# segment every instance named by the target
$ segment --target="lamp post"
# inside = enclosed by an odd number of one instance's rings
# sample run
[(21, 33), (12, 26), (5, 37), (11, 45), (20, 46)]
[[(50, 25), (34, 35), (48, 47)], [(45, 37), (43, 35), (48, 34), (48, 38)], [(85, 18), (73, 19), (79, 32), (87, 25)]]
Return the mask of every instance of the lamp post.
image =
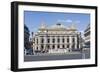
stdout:
[(86, 55), (85, 54), (83, 44), (84, 46), (84, 41), (82, 37), (80, 38), (81, 44), (81, 48), (82, 60), (83, 58), (84, 60)]

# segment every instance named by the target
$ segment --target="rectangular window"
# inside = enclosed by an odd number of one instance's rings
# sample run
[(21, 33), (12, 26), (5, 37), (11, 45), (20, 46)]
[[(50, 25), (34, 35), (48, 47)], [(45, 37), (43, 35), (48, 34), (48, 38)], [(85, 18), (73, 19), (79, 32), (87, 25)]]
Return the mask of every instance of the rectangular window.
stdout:
[(67, 43), (69, 43), (69, 38), (67, 38)]
[(69, 45), (67, 45), (67, 48), (69, 48)]
[(47, 39), (47, 43), (50, 43), (50, 39)]
[(44, 43), (44, 38), (41, 38), (41, 43)]
[(62, 41), (64, 44), (65, 41), (63, 37)]
[(55, 39), (53, 37), (52, 42), (55, 43)]
[(59, 37), (57, 40), (58, 44), (60, 41)]

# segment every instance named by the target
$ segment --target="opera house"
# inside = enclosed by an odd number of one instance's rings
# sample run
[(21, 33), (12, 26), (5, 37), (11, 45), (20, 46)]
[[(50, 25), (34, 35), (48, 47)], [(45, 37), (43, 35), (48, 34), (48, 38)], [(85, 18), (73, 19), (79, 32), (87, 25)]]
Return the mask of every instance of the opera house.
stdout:
[(42, 23), (38, 30), (33, 36), (33, 50), (42, 52), (46, 53), (44, 52), (49, 53), (59, 53), (68, 52), (72, 52), (81, 50), (82, 43), (81, 42), (82, 37), (81, 36), (81, 32), (79, 32), (75, 26), (75, 24), (70, 24), (70, 26), (64, 26), (63, 24), (59, 23), (55, 24), (51, 26), (47, 26), (46, 24)]

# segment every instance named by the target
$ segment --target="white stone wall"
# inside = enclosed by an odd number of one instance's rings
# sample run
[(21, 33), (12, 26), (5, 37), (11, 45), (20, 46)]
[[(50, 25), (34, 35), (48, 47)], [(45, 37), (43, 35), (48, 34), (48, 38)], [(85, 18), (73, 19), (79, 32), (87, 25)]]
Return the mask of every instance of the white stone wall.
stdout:
[[(42, 35), (41, 34), (37, 34), (37, 36), (35, 36), (35, 41), (34, 41), (35, 43), (34, 44), (35, 46), (33, 47), (36, 50), (37, 47), (38, 47), (38, 50), (41, 50), (41, 44), (45, 44), (43, 45), (44, 46), (44, 50), (49, 48), (47, 48), (47, 45), (50, 45), (50, 49), (53, 49), (52, 47), (53, 47), (53, 45), (55, 45), (55, 48), (54, 49), (58, 49), (58, 47), (57, 46), (59, 45), (59, 50), (60, 48), (63, 48), (63, 44), (65, 48), (64, 49), (69, 49), (71, 51), (72, 49), (73, 42), (72, 42), (72, 36), (74, 36), (74, 39), (75, 39), (75, 48), (77, 50), (77, 36), (74, 35), (77, 35), (78, 33), (71, 34), (70, 32), (69, 34), (65, 33), (65, 30), (63, 34), (62, 32), (60, 33), (59, 32), (57, 33), (57, 30), (56, 33), (55, 32), (50, 33), (50, 31), (48, 31), (49, 33), (46, 33), (43, 35), (43, 32)], [(39, 42), (41, 41), (41, 36), (44, 38), (44, 43)], [(50, 43), (47, 43), (47, 39), (49, 35)], [(60, 42), (58, 44), (57, 40), (59, 35)], [(53, 38), (55, 39), (55, 42), (54, 43), (52, 42)], [(69, 43), (67, 42), (67, 38), (69, 38)], [(62, 42), (62, 39), (64, 38), (64, 43)], [(79, 43), (79, 48), (81, 47), (80, 43)], [(67, 48), (68, 43), (69, 44), (69, 48)], [(38, 39), (38, 43), (37, 43), (37, 39)], [(68, 32), (67, 30), (66, 32)], [(79, 35), (80, 36), (80, 35)], [(44, 37), (43, 36), (44, 36)]]

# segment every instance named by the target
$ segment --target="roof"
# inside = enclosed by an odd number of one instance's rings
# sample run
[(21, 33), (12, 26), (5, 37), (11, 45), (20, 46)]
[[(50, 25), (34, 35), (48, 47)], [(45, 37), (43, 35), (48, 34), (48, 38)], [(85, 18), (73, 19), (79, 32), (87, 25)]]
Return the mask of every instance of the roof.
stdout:
[(43, 23), (42, 23), (39, 29), (42, 30), (48, 29), (49, 30), (77, 30), (75, 26), (75, 24), (72, 24), (68, 27), (67, 27), (60, 23), (55, 24), (49, 27), (48, 27)]
[(62, 24), (58, 23), (56, 24), (51, 26), (50, 29), (67, 29), (65, 28), (67, 27)]

